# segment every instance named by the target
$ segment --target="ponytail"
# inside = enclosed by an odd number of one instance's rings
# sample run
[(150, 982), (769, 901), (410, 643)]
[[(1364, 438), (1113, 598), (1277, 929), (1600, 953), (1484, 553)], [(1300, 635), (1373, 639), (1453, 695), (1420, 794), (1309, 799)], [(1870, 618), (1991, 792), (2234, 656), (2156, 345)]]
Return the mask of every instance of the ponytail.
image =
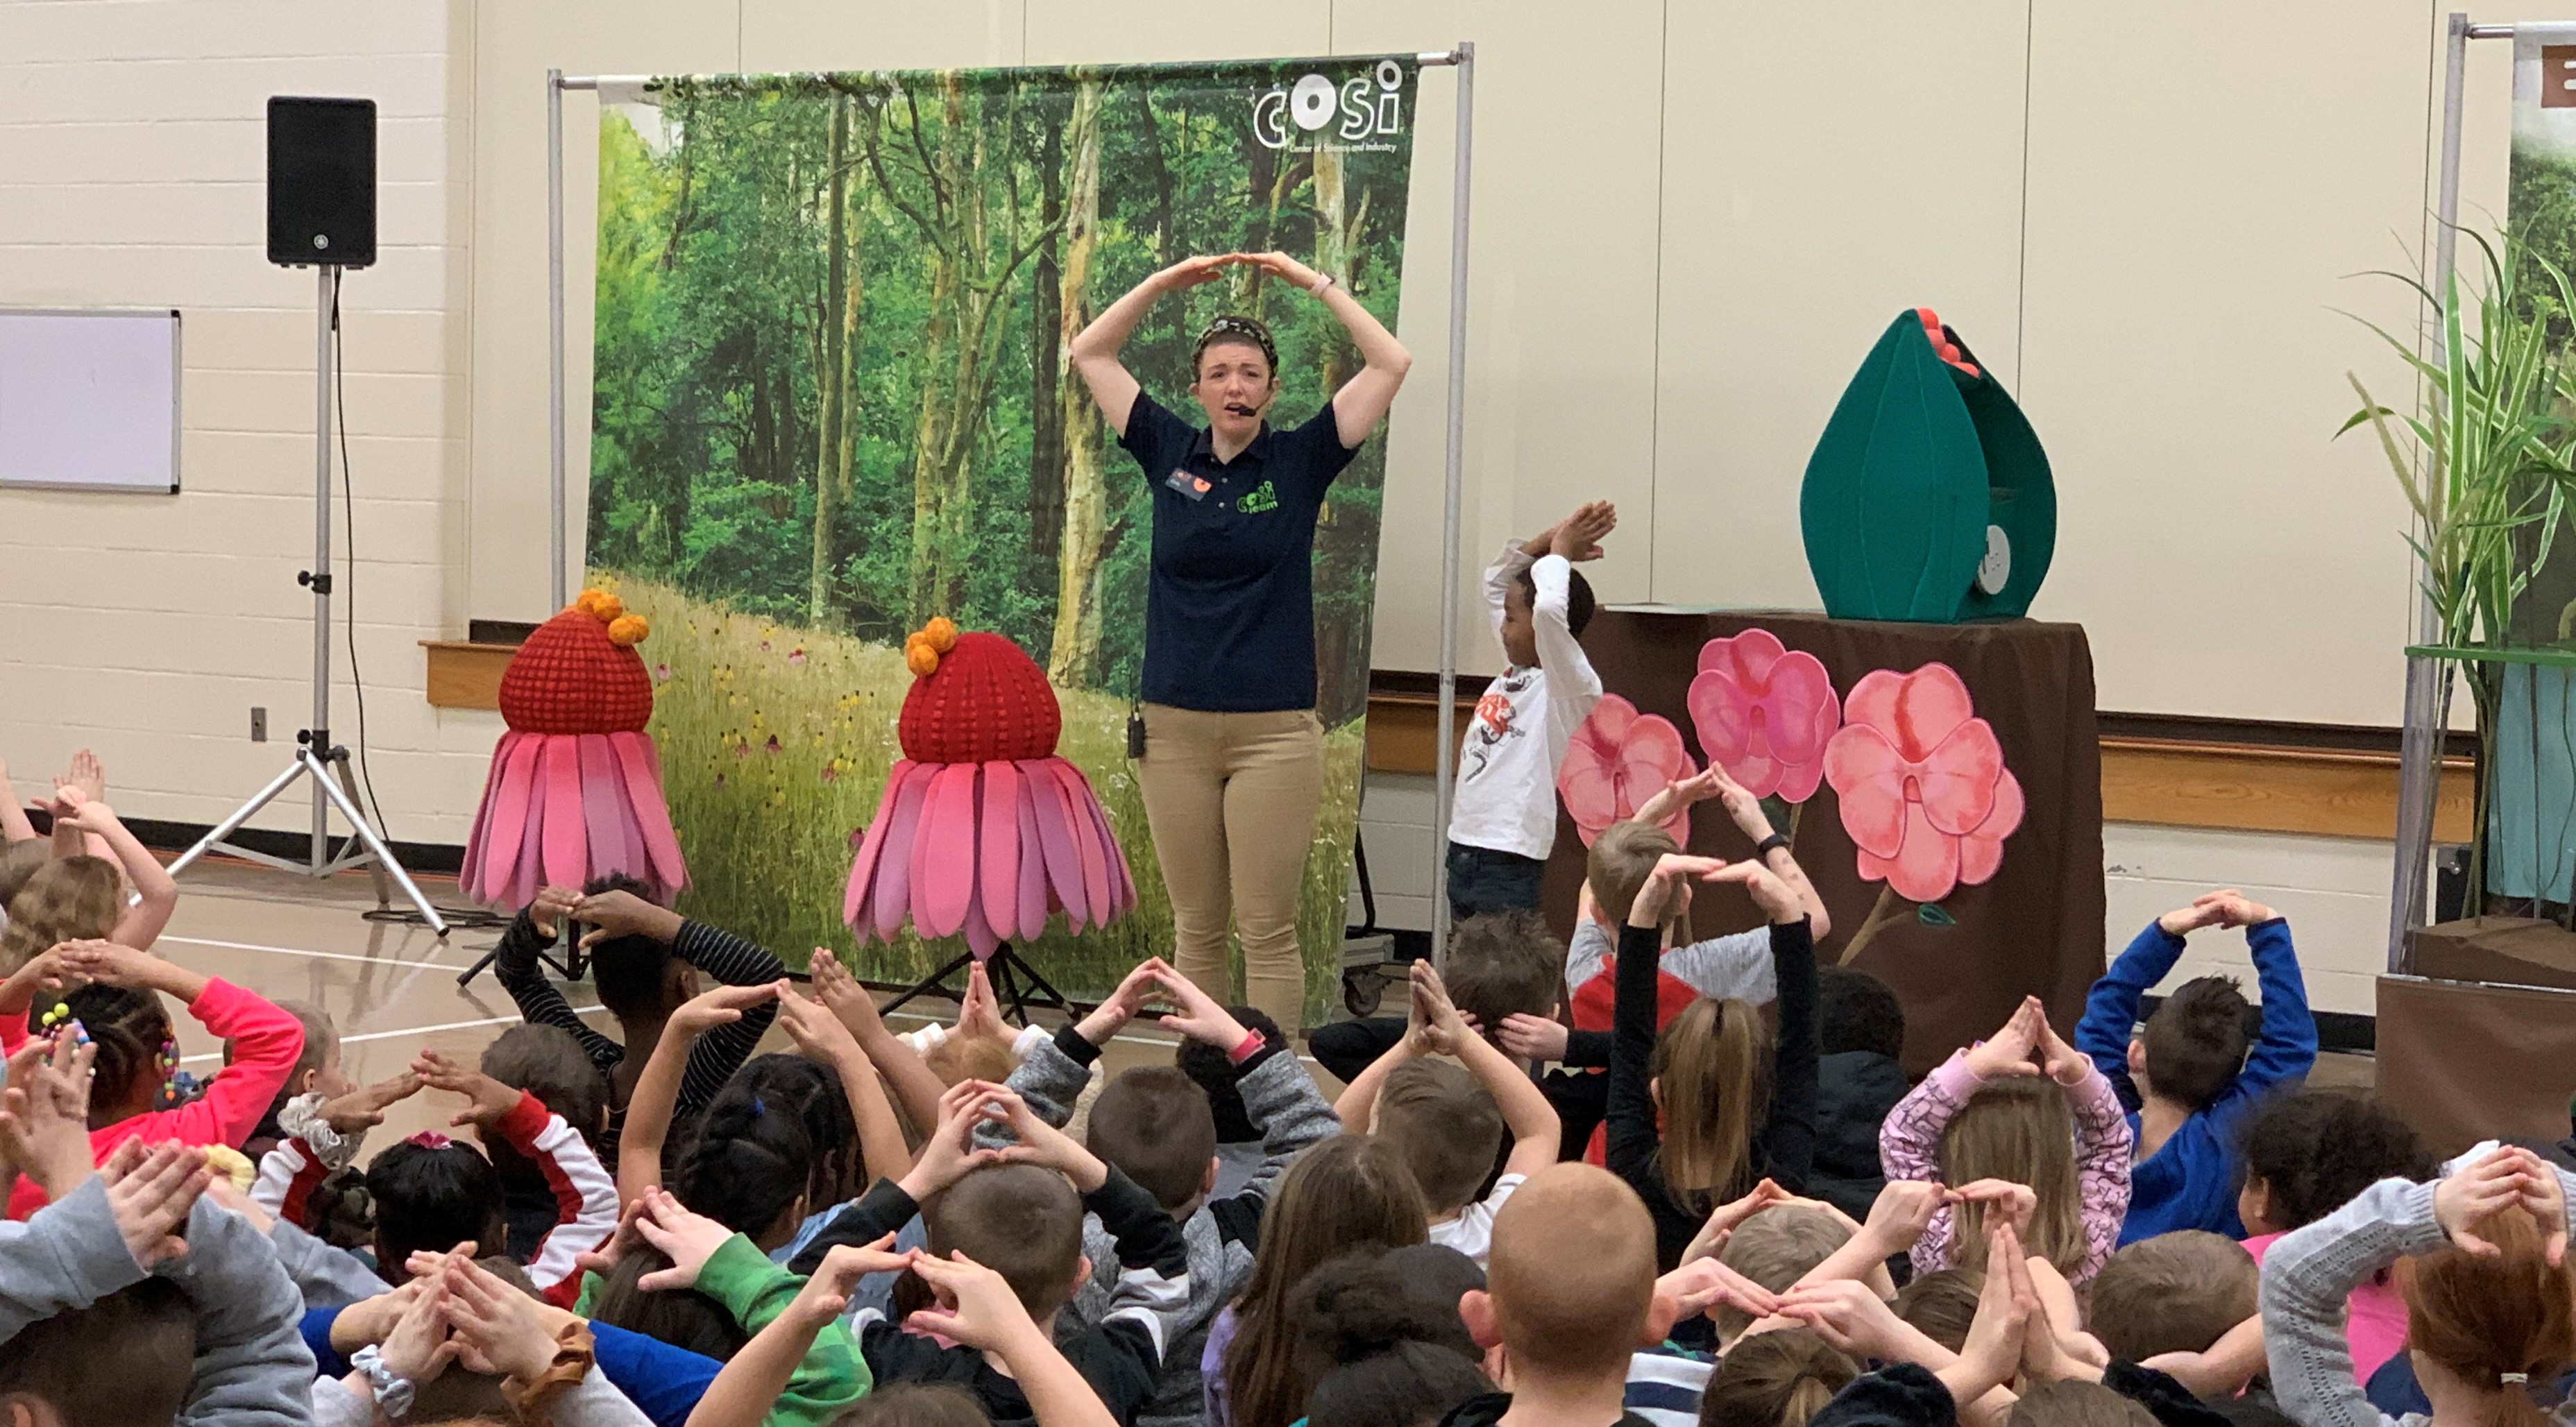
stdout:
[(1751, 1186), (1751, 1143), (1769, 1108), (1774, 1038), (1757, 1007), (1743, 1000), (1700, 998), (1684, 1009), (1658, 1039), (1649, 1067), (1665, 1112), (1659, 1165), (1668, 1191), (1676, 1203), (1699, 1212), (1742, 1193)]
[(2547, 1418), (2531, 1397), (2531, 1386), (2551, 1384), (2576, 1358), (2576, 1264), (2549, 1265), (2538, 1227), (2529, 1213), (2513, 1207), (2470, 1227), (2500, 1252), (2483, 1257), (2449, 1245), (2406, 1262), (2398, 1275), (2408, 1309), (2409, 1346), (2487, 1396), (2481, 1427), (2542, 1427)]

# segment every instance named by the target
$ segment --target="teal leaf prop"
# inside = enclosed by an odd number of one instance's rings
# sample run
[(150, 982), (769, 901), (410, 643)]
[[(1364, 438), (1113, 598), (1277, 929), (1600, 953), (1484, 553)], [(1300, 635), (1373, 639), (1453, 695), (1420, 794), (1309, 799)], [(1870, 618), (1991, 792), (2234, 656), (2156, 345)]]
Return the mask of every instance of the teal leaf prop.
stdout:
[(1956, 919), (1937, 903), (1924, 903), (1919, 906), (1917, 914), (1918, 922), (1927, 927), (1943, 928), (1957, 926)]
[[(2051, 562), (2056, 521), (2053, 484), (2039, 439), (2012, 399), (1945, 327), (1942, 332), (1971, 372), (1943, 360), (1927, 333), (1924, 314), (1909, 309), (1890, 323), (1844, 391), (1808, 463), (1801, 492), (1801, 524), (1808, 561), (1828, 614), (1838, 618), (1943, 623), (2024, 615)], [(1996, 526), (2010, 552), (2010, 574), (1991, 595), (1977, 588), (1978, 568), (1988, 555), (1988, 525)]]

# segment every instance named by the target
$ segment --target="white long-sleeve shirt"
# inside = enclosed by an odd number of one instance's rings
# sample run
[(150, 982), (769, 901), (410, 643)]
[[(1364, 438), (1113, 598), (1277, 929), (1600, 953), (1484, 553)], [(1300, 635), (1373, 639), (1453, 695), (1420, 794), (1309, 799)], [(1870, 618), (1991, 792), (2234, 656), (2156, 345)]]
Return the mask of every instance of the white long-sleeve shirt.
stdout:
[(1512, 668), (1493, 682), (1478, 703), (1461, 749), (1449, 841), (1544, 860), (1551, 852), (1556, 826), (1556, 776), (1572, 735), (1602, 696), (1602, 686), (1567, 624), (1570, 563), (1559, 555), (1531, 558), (1517, 541), (1508, 543), (1485, 572), (1484, 589), (1490, 620), (1499, 643), (1510, 587), (1528, 570), (1534, 586), (1533, 625), (1539, 662), (1536, 668)]

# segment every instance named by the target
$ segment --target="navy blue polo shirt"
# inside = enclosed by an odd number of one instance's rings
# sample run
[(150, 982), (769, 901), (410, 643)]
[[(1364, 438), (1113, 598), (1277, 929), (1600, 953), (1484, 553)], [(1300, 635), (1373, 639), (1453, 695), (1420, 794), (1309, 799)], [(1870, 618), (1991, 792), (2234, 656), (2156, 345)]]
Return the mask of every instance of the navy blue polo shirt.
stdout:
[(1291, 431), (1264, 428), (1230, 463), (1217, 460), (1210, 432), (1186, 423), (1139, 391), (1120, 443), (1138, 462), (1150, 484), (1154, 510), (1141, 696), (1147, 701), (1196, 711), (1255, 712), (1313, 708), (1317, 699), (1311, 581), (1313, 532), (1328, 486), (1357, 454), (1342, 444), (1331, 404)]

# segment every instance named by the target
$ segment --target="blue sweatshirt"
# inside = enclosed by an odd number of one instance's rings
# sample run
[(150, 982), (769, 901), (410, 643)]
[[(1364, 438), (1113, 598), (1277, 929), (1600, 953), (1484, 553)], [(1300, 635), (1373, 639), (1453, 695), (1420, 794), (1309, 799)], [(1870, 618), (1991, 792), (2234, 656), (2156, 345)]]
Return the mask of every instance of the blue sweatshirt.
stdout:
[[(2191, 1115), (2155, 1153), (2132, 1167), (2130, 1206), (2118, 1241), (2123, 1245), (2166, 1232), (2197, 1228), (2241, 1239), (2245, 1234), (2236, 1209), (2238, 1169), (2234, 1138), (2239, 1121), (2263, 1095), (2282, 1083), (2304, 1078), (2315, 1059), (2318, 1043), (2287, 921), (2275, 918), (2247, 929), (2260, 994), (2261, 1029), (2243, 1068), (2207, 1107)], [(2142, 1099), (2128, 1073), (2127, 1051), (2142, 995), (2169, 975), (2187, 943), (2152, 921), (2093, 987), (2073, 1042), (2109, 1079), (2127, 1110), (2133, 1134), (2138, 1131)]]

